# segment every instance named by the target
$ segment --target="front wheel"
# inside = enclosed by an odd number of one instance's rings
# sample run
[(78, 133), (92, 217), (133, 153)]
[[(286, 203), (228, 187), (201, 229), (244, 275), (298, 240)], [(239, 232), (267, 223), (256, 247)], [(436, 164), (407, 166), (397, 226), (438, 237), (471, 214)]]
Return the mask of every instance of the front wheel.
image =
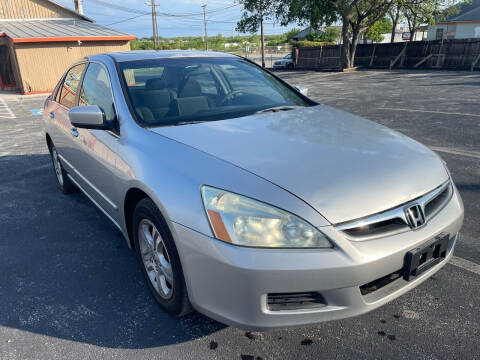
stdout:
[(177, 250), (167, 225), (160, 212), (151, 199), (147, 198), (140, 201), (134, 212), (133, 221), (133, 233), (136, 251), (140, 262), (145, 279), (153, 296), (163, 309), (173, 315), (180, 316), (185, 315), (191, 311), (191, 306), (189, 302), (183, 272)]

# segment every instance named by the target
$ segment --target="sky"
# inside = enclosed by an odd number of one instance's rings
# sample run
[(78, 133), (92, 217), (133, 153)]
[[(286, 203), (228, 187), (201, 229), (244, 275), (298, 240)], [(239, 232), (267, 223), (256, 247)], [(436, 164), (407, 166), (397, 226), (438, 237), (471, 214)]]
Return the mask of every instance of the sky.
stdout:
[[(207, 32), (209, 36), (221, 34), (225, 36), (231, 36), (238, 20), (241, 16), (242, 7), (233, 0), (155, 0), (157, 5), (157, 13), (165, 13), (158, 16), (157, 21), (159, 36), (165, 37), (188, 36), (203, 36), (204, 29), (202, 4), (206, 4), (207, 20)], [(98, 24), (107, 26), (140, 37), (152, 37), (152, 17), (148, 15), (141, 16), (141, 12), (150, 13), (152, 5), (146, 5), (151, 0), (124, 0), (120, 1), (104, 0), (83, 0), (84, 14), (95, 20)], [(280, 34), (285, 32), (293, 26), (286, 28), (280, 26), (268, 20), (265, 26), (265, 34)], [(74, 9), (74, 0), (54, 0), (59, 4)], [(127, 10), (132, 8), (135, 12)]]

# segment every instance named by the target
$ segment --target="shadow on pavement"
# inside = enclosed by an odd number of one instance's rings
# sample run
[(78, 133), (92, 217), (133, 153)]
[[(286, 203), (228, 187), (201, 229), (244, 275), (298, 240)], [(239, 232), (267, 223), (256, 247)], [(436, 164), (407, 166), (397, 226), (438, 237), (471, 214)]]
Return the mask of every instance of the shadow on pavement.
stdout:
[(459, 191), (480, 191), (480, 183), (470, 183), (458, 182), (460, 183), (455, 183), (456, 186)]
[(214, 333), (226, 326), (196, 313), (181, 319), (170, 317), (158, 307), (148, 291), (134, 253), (129, 250), (123, 237), (107, 219), (83, 194), (63, 195), (57, 190), (49, 155), (0, 156), (0, 273), (0, 325), (40, 334), (104, 347), (133, 349), (155, 347), (185, 342)]

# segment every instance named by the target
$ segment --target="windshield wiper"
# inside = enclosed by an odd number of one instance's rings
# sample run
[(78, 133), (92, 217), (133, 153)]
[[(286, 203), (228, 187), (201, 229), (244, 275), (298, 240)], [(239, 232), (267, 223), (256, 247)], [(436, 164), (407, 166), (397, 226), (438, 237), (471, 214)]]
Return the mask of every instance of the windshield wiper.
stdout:
[(256, 112), (256, 114), (262, 113), (275, 112), (286, 111), (293, 110), (299, 108), (298, 106), (277, 106), (275, 107), (267, 108)]
[(193, 121), (186, 121), (174, 123), (167, 125), (168, 126), (179, 126), (193, 124), (197, 124), (207, 122), (208, 120), (201, 121), (197, 121), (191, 120)]

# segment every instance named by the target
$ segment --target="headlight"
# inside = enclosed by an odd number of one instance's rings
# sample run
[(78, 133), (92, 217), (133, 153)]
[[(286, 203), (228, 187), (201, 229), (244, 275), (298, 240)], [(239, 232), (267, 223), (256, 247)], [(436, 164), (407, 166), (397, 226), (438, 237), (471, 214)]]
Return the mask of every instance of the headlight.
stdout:
[(296, 216), (272, 206), (243, 196), (207, 186), (203, 186), (201, 190), (204, 206), (214, 234), (217, 239), (237, 245), (253, 247), (298, 248), (331, 248), (332, 245), (325, 235), (308, 223)]

